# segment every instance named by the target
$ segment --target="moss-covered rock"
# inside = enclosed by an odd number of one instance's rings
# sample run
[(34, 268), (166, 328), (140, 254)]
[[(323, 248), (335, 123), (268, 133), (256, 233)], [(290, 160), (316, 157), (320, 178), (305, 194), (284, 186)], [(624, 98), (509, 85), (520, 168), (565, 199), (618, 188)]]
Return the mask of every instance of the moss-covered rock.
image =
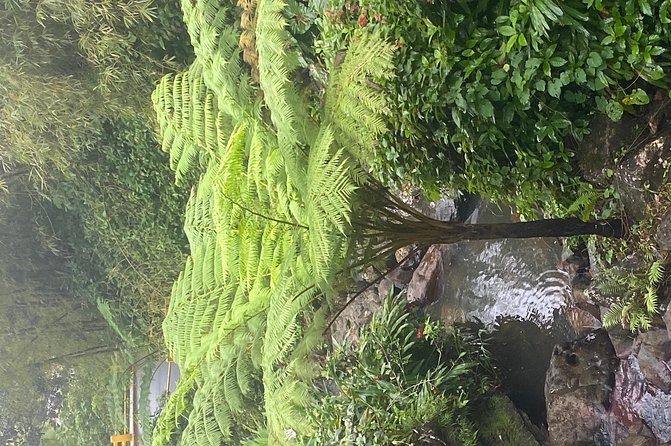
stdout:
[(496, 395), (486, 401), (482, 402), (478, 409), (477, 422), (479, 443), (484, 446), (539, 446), (538, 442), (526, 427), (522, 418), (512, 402), (505, 395)]

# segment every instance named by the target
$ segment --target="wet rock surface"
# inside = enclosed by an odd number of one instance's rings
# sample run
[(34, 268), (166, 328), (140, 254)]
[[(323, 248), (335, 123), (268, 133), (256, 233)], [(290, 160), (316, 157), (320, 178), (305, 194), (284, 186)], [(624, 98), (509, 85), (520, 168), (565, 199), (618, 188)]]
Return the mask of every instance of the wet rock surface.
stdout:
[(444, 281), (443, 272), (443, 262), (444, 256), (448, 255), (449, 249), (449, 245), (432, 245), (427, 251), (411, 278), (407, 288), (407, 298), (410, 305), (417, 306), (422, 306), (430, 304), (439, 298), (443, 293), (443, 285)]
[[(380, 295), (376, 286), (371, 286), (354, 299), (333, 323), (330, 330), (332, 339), (341, 345), (345, 339), (356, 341), (360, 327), (370, 321), (374, 312), (378, 310), (381, 306), (384, 295)], [(342, 300), (343, 304), (351, 298), (358, 291), (353, 291), (343, 296)], [(357, 289), (361, 289), (366, 286), (366, 282), (359, 282)]]
[(577, 159), (582, 173), (586, 180), (602, 187), (606, 187), (610, 182), (608, 175), (608, 170), (615, 170), (615, 160), (619, 158), (623, 152), (636, 143), (637, 135), (641, 135), (641, 130), (645, 130), (644, 122), (628, 114), (624, 115), (619, 122), (614, 122), (604, 115), (600, 114), (595, 117), (591, 124), (592, 132), (585, 137), (576, 150)]
[[(612, 421), (616, 428), (612, 429), (622, 441), (634, 438), (644, 438), (652, 445), (662, 444), (671, 441), (671, 395), (661, 391), (653, 386), (648, 382), (636, 356), (632, 355), (620, 362), (616, 375), (615, 386), (613, 394)], [(645, 429), (640, 427), (645, 425)]]
[(666, 179), (668, 172), (664, 166), (669, 157), (671, 149), (671, 132), (667, 131), (651, 139), (632, 155), (624, 159), (614, 174), (614, 183), (621, 196), (627, 215), (630, 219), (637, 220), (643, 219), (646, 213), (646, 204), (652, 200), (652, 190), (657, 190)]
[(657, 229), (655, 237), (657, 243), (660, 249), (666, 251), (671, 251), (671, 209), (663, 216), (661, 221)]
[[(587, 383), (598, 380), (599, 375), (587, 375), (577, 366), (587, 351), (592, 351), (593, 358), (602, 357), (605, 351), (600, 342), (580, 344), (582, 353), (576, 353), (572, 347), (558, 346), (547, 375), (546, 387), (546, 398), (551, 445), (588, 444), (615, 446), (653, 446), (671, 443), (671, 338), (669, 334), (671, 315), (663, 317), (666, 327), (659, 322), (651, 330), (641, 333), (633, 333), (618, 325), (598, 332), (600, 337), (608, 333), (602, 343), (608, 341), (612, 346), (614, 366), (612, 388), (606, 391), (606, 400), (602, 391), (589, 394), (580, 384), (569, 391), (570, 383)], [(573, 306), (566, 310), (567, 318), (576, 332), (592, 317), (598, 319), (590, 306), (597, 302), (601, 305), (608, 305), (593, 289), (573, 288)], [(562, 391), (555, 383), (553, 388), (547, 386), (556, 382), (565, 383), (563, 399), (554, 397), (548, 392), (554, 388), (561, 395)], [(583, 398), (596, 404), (586, 407), (578, 401)], [(562, 357), (566, 363), (575, 362), (577, 367), (573, 369), (561, 362)], [(581, 421), (571, 427), (572, 420), (578, 419), (591, 421)], [(608, 308), (601, 306), (601, 318)], [(592, 433), (592, 439), (587, 438), (586, 432)], [(569, 271), (570, 275), (575, 275), (578, 271)], [(567, 437), (572, 430), (574, 437)]]
[[(581, 384), (572, 389), (555, 385), (556, 393), (568, 398), (572, 393), (576, 409), (571, 408), (564, 398), (556, 398), (549, 391), (554, 387), (546, 387), (548, 422), (553, 445), (583, 444), (636, 446), (671, 445), (671, 312), (668, 308), (671, 291), (668, 283), (660, 290), (662, 315), (648, 332), (633, 333), (619, 326), (609, 328), (608, 334), (615, 356), (614, 361), (613, 386), (602, 409), (596, 402), (603, 402), (603, 392), (593, 392), (591, 396), (595, 405), (585, 408), (578, 400), (586, 394)], [(612, 184), (619, 193), (630, 223), (639, 221), (648, 215), (648, 205), (659, 206), (653, 191), (659, 190), (669, 179), (671, 156), (671, 130), (667, 122), (655, 122), (654, 130), (644, 117), (625, 116), (621, 122), (613, 123), (603, 116), (594, 119), (592, 134), (582, 142), (577, 152), (577, 158), (585, 179), (598, 186), (607, 187)], [(585, 280), (577, 280), (579, 274), (574, 264), (565, 269), (572, 278), (572, 304), (567, 311), (568, 318), (577, 334), (584, 329), (590, 319), (584, 311), (600, 320), (612, 301), (597, 291)], [(582, 375), (560, 361), (573, 361), (572, 350), (560, 346), (552, 360), (546, 383), (583, 383)], [(671, 251), (671, 210), (659, 220), (654, 239), (661, 253)], [(621, 262), (620, 268), (634, 270), (644, 264), (644, 259), (633, 256)], [(603, 354), (603, 348), (597, 343), (591, 345), (587, 343), (582, 346), (588, 349), (593, 348), (595, 355)], [(570, 413), (577, 421), (574, 427), (570, 427)], [(601, 315), (594, 313), (594, 305), (600, 308)], [(578, 364), (585, 351), (575, 357)], [(588, 430), (593, 436), (579, 436)], [(591, 423), (583, 419), (587, 416), (592, 418)]]
[(653, 330), (639, 334), (633, 346), (633, 353), (638, 361), (642, 373), (648, 383), (663, 392), (667, 393), (671, 392), (671, 342), (668, 338), (666, 329), (653, 329)]
[(607, 422), (610, 403), (610, 394), (613, 387), (616, 363), (613, 347), (605, 330), (597, 330), (576, 341), (556, 346), (552, 356), (546, 377), (545, 394), (547, 409), (547, 419), (550, 443), (554, 446), (573, 446), (581, 444), (594, 444), (599, 433)]

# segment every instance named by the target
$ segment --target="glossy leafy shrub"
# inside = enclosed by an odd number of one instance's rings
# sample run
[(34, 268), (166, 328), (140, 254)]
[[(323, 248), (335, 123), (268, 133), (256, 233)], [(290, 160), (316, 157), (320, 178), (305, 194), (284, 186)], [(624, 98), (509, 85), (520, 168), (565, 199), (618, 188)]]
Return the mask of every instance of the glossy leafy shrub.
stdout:
[(328, 65), (337, 59), (336, 52), (345, 45), (352, 31), (360, 27), (377, 30), (396, 43), (396, 78), (382, 85), (391, 91), (393, 105), (387, 114), (391, 132), (376, 152), (374, 168), (387, 182), (409, 181), (429, 189), (442, 186), (479, 192), (493, 199), (514, 202), (521, 210), (531, 214), (541, 202), (557, 210), (574, 199), (580, 187), (573, 177), (571, 157), (574, 145), (588, 130), (590, 116), (599, 110), (618, 120), (623, 112), (647, 103), (654, 87), (665, 88), (670, 26), (669, 1), (565, 1), (542, 0), (461, 2), (400, 0), (374, 0), (363, 3), (331, 1), (318, 22), (322, 33), (317, 48)]
[(464, 332), (445, 333), (437, 322), (419, 320), (407, 312), (403, 300), (396, 298), (387, 298), (381, 310), (374, 315), (372, 321), (361, 329), (358, 341), (335, 347), (327, 358), (322, 384), (318, 386), (310, 417), (315, 430), (305, 442), (310, 446), (343, 444), (362, 445), (417, 444), (437, 438), (449, 444), (477, 445), (476, 428), (471, 420), (472, 401), (483, 396), (490, 384), (486, 372), (487, 354), (478, 338)]

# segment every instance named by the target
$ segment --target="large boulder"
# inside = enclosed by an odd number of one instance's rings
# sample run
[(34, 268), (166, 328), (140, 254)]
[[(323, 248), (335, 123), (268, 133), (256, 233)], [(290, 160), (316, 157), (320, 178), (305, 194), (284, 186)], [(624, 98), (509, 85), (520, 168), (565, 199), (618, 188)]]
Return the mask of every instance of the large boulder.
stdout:
[(621, 196), (621, 200), (624, 205), (628, 217), (636, 221), (643, 219), (646, 215), (646, 205), (652, 201), (653, 193), (650, 191), (658, 190), (663, 183), (668, 180), (668, 171), (665, 165), (671, 154), (671, 129), (654, 136), (640, 147), (636, 145), (636, 150), (632, 150), (632, 154), (623, 160), (614, 175), (614, 183)]
[(625, 360), (621, 361), (616, 372), (611, 411), (615, 444), (623, 444), (625, 440), (630, 442), (636, 439), (644, 444), (654, 445), (671, 442), (671, 395), (660, 390), (648, 383), (636, 355), (632, 354)]
[(671, 210), (666, 212), (658, 226), (655, 236), (656, 241), (660, 249), (664, 251), (671, 251)]
[(342, 296), (341, 303), (343, 305), (354, 297), (354, 299), (335, 320), (330, 328), (331, 338), (336, 342), (341, 344), (346, 340), (357, 341), (360, 327), (370, 321), (374, 312), (379, 309), (385, 296), (381, 296), (376, 286), (370, 286), (366, 288), (368, 282), (357, 282), (354, 290), (366, 289), (355, 297), (355, 295), (359, 291), (352, 291)]
[(645, 122), (629, 114), (625, 114), (619, 122), (614, 122), (605, 115), (599, 113), (592, 121), (590, 134), (586, 136), (576, 149), (576, 156), (583, 175), (585, 179), (603, 188), (610, 184), (608, 171), (616, 170), (615, 162), (627, 148), (635, 143), (636, 136), (645, 130)]
[(614, 382), (614, 374), (617, 361), (613, 347), (605, 330), (599, 329), (578, 340), (556, 346), (550, 361), (550, 365), (546, 376), (545, 391), (549, 437), (551, 446), (569, 446), (603, 444), (599, 439), (601, 433), (607, 423), (610, 404), (609, 396)]
[(409, 304), (419, 306), (424, 306), (438, 299), (443, 294), (444, 286), (444, 256), (449, 255), (449, 245), (432, 245), (427, 251), (413, 275), (407, 289), (407, 297)]
[(671, 341), (668, 337), (667, 330), (658, 328), (639, 334), (633, 346), (633, 351), (637, 359), (642, 373), (648, 383), (665, 393), (671, 393)]
[(614, 184), (620, 195), (629, 219), (636, 221), (645, 217), (645, 205), (651, 201), (652, 195), (650, 191), (658, 190), (663, 183), (669, 180), (668, 161), (671, 154), (671, 129), (664, 127), (652, 134), (649, 128), (651, 122), (644, 116), (636, 117), (626, 113), (619, 122), (613, 122), (604, 115), (597, 115), (591, 123), (591, 133), (576, 147), (576, 157), (584, 178), (588, 181), (600, 187), (607, 187)]

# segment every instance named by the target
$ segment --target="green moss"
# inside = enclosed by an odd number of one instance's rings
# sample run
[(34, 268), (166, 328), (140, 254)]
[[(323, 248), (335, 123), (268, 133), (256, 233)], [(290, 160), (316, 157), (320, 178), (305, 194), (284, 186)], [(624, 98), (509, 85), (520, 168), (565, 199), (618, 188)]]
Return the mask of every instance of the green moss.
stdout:
[(519, 413), (511, 401), (506, 397), (502, 395), (495, 395), (495, 396), (483, 402), (476, 416), (478, 430), (479, 444), (486, 446), (538, 446), (539, 444), (533, 436), (527, 429)]

